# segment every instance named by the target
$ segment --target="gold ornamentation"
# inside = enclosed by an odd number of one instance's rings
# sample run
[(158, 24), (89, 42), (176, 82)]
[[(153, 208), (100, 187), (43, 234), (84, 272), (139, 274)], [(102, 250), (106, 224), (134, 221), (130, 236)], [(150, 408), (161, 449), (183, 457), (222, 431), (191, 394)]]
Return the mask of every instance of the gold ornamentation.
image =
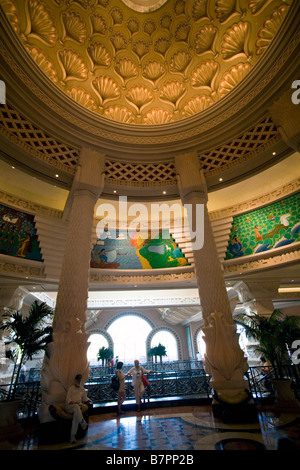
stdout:
[(154, 109), (148, 113), (147, 114), (144, 118), (143, 120), (143, 124), (150, 125), (154, 125), (170, 123), (175, 121), (173, 114), (166, 110), (160, 109)]
[(87, 34), (86, 26), (85, 23), (80, 15), (73, 11), (63, 11), (62, 14), (62, 21), (65, 31), (65, 33), (62, 39), (64, 40), (67, 38), (73, 39), (81, 44), (85, 41)]
[(211, 61), (203, 62), (200, 64), (192, 74), (191, 79), (191, 85), (195, 88), (209, 88), (209, 90), (214, 90), (214, 84), (217, 74), (219, 70), (219, 64), (212, 60)]
[(133, 123), (135, 119), (134, 116), (127, 108), (116, 105), (116, 106), (106, 109), (103, 114), (106, 117), (115, 121), (118, 121), (124, 123)]
[(55, 68), (53, 64), (47, 57), (45, 53), (41, 51), (37, 48), (33, 46), (27, 45), (25, 45), (26, 50), (27, 50), (44, 73), (55, 83), (59, 82), (58, 81), (57, 73)]
[(185, 13), (186, 0), (176, 0), (174, 7), (174, 12), (176, 15), (180, 15)]
[(102, 15), (98, 14), (99, 13), (94, 13), (94, 14), (90, 16), (90, 19), (92, 27), (92, 35), (98, 34), (103, 35), (103, 36), (107, 34), (107, 30), (108, 30), (106, 21), (105, 20)]
[(159, 96), (160, 99), (169, 103), (176, 109), (177, 109), (179, 103), (185, 94), (187, 90), (186, 88), (181, 82), (173, 80), (169, 82), (162, 87), (160, 91)]
[(124, 17), (122, 10), (118, 8), (114, 8), (111, 12), (111, 15), (113, 22), (114, 25), (122, 25), (123, 21), (123, 17)]
[(265, 51), (270, 44), (280, 27), (286, 15), (288, 8), (286, 5), (282, 5), (281, 7), (274, 11), (270, 17), (265, 21), (263, 27), (259, 30), (258, 34), (258, 38), (256, 41), (256, 52), (259, 56)]
[(252, 14), (254, 15), (260, 11), (263, 7), (269, 0), (248, 0), (248, 7)]
[(13, 28), (16, 33), (19, 33), (19, 21), (17, 8), (11, 0), (0, 0), (0, 4), (4, 12), (11, 24)]
[(226, 21), (235, 11), (236, 13), (236, 6), (237, 0), (216, 0), (215, 7), (216, 16), (218, 20), (222, 23)]
[(198, 0), (194, 2), (192, 9), (192, 16), (194, 21), (196, 22), (203, 18), (210, 18), (208, 15), (208, 8), (207, 6), (208, 0)]
[(134, 105), (138, 111), (140, 113), (142, 109), (152, 101), (153, 101), (153, 95), (149, 89), (147, 87), (143, 86), (135, 86), (130, 89), (126, 95), (126, 97), (127, 101)]
[(132, 36), (137, 33), (139, 32), (140, 27), (139, 23), (136, 18), (130, 18), (127, 22), (126, 26), (129, 31), (131, 35)]
[(125, 37), (125, 36), (120, 33), (116, 33), (112, 36), (111, 36), (110, 40), (113, 46), (115, 53), (117, 53), (122, 50), (125, 50), (127, 47), (127, 41)]
[(160, 22), (160, 27), (163, 29), (170, 30), (171, 26), (173, 21), (171, 15), (167, 14), (165, 14), (161, 17)]
[(216, 39), (218, 30), (215, 26), (211, 25), (206, 25), (202, 27), (201, 27), (196, 35), (194, 42), (194, 47), (197, 54), (201, 54), (205, 52), (211, 51), (215, 54), (214, 44)]
[(250, 70), (251, 66), (247, 63), (241, 63), (233, 67), (224, 75), (219, 84), (218, 93), (219, 96), (222, 97), (229, 93), (238, 83), (240, 83)]
[(74, 50), (70, 49), (64, 49), (58, 51), (58, 56), (62, 66), (63, 72), (63, 81), (73, 79), (84, 80), (87, 78), (88, 72), (87, 68), (83, 60)]
[(95, 91), (99, 97), (100, 99), (100, 105), (102, 106), (107, 102), (116, 99), (120, 97), (120, 91), (117, 85), (111, 77), (107, 76), (100, 76), (92, 80), (92, 85)]
[(166, 54), (171, 45), (170, 40), (167, 38), (161, 37), (155, 42), (154, 47), (155, 52), (157, 52), (163, 56), (163, 58)]
[(94, 111), (98, 108), (95, 101), (90, 94), (85, 91), (84, 89), (74, 87), (70, 89), (66, 89), (66, 93), (76, 102), (86, 108), (90, 110)]
[(151, 20), (146, 20), (143, 26), (143, 31), (151, 37), (149, 38), (151, 38), (153, 34), (156, 30), (156, 26), (155, 22)]
[(191, 30), (191, 26), (189, 23), (185, 22), (184, 23), (180, 23), (177, 27), (175, 33), (175, 40), (178, 42), (184, 42), (188, 44), (188, 40), (190, 31)]
[(138, 76), (138, 71), (137, 67), (134, 62), (129, 59), (123, 58), (118, 61), (114, 69), (117, 74), (121, 77), (124, 88), (128, 80), (129, 80)]
[(90, 57), (93, 63), (93, 67), (92, 72), (94, 72), (96, 66), (102, 67), (107, 67), (110, 65), (111, 61), (110, 55), (103, 44), (98, 42), (94, 42), (90, 44), (90, 45), (87, 49), (88, 54)]
[(27, 0), (27, 6), (29, 18), (25, 34), (27, 36), (31, 36), (35, 37), (39, 39), (47, 44), (54, 45), (57, 39), (57, 35), (55, 23), (48, 8), (42, 3), (37, 0)]
[(250, 26), (248, 22), (240, 22), (236, 23), (229, 28), (225, 34), (222, 40), (221, 47), (221, 53), (224, 60), (229, 59), (239, 54), (245, 54), (248, 58), (250, 55), (248, 49), (248, 38), (250, 30)]
[(205, 109), (214, 103), (214, 102), (210, 97), (206, 96), (197, 96), (189, 101), (184, 107), (182, 112), (182, 116), (184, 117), (188, 117), (197, 114)]
[(135, 41), (132, 46), (132, 51), (136, 54), (140, 61), (148, 52), (149, 54), (149, 48), (147, 44), (144, 40), (137, 40), (139, 41)]
[(148, 80), (153, 83), (153, 84), (156, 89), (157, 83), (161, 77), (165, 75), (166, 71), (162, 64), (156, 61), (149, 61), (143, 69), (142, 76), (147, 80)]
[(186, 76), (188, 67), (192, 60), (192, 57), (190, 53), (184, 50), (182, 50), (173, 55), (170, 61), (169, 67), (171, 72), (176, 72), (182, 74), (185, 78)]

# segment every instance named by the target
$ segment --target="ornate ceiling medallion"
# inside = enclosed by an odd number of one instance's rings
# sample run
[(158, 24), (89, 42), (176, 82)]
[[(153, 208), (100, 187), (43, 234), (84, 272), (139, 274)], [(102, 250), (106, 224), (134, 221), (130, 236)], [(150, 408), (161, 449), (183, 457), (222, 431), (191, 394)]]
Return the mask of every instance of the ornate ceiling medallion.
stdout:
[(159, 125), (187, 119), (191, 116), (201, 113), (221, 99), (228, 99), (228, 94), (243, 81), (260, 60), (264, 60), (265, 53), (281, 28), (293, 0), (121, 0), (28, 0), (0, 0), (0, 4), (26, 54), (30, 55), (48, 79), (77, 103), (104, 119), (114, 120), (119, 123), (149, 126)]
[(169, 0), (122, 0), (123, 3), (130, 8), (135, 11), (142, 13), (148, 13), (154, 11), (158, 9), (168, 1)]

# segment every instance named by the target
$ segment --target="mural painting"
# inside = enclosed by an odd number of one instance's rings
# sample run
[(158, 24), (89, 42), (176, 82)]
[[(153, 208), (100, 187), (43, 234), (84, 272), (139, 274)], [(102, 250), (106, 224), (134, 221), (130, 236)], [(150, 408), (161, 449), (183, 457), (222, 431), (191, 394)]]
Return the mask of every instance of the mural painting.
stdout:
[(189, 264), (182, 252), (170, 234), (168, 232), (168, 238), (163, 238), (162, 233), (158, 232), (154, 237), (151, 233), (132, 232), (125, 234), (121, 231), (116, 233), (116, 237), (112, 238), (109, 232), (104, 232), (93, 248), (91, 255), (91, 267), (95, 268), (110, 269), (149, 269), (166, 268), (184, 266)]
[(267, 251), (300, 241), (300, 192), (291, 196), (259, 209), (237, 216), (233, 217), (232, 229), (225, 259), (231, 259), (245, 256)]
[(34, 216), (2, 205), (0, 203), (0, 253), (11, 256), (38, 261), (42, 261), (42, 256), (40, 250), (37, 233), (35, 227)]

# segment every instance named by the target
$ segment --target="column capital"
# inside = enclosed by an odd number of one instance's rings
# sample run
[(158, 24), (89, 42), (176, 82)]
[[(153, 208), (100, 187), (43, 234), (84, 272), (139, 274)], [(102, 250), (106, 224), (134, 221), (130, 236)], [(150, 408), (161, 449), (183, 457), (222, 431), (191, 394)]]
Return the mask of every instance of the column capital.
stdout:
[(273, 121), (276, 125), (284, 141), (292, 148), (298, 152), (300, 149), (300, 105), (293, 103), (292, 99), (293, 89), (288, 89), (281, 95), (279, 99), (274, 102), (270, 107), (269, 110)]
[(262, 282), (249, 280), (245, 280), (235, 284), (234, 288), (238, 294), (239, 300), (241, 301), (248, 312), (254, 312), (260, 315), (269, 316), (271, 315), (274, 309), (273, 301), (277, 296), (280, 283), (278, 280), (265, 280)]
[(16, 310), (20, 310), (22, 307), (24, 298), (30, 293), (24, 286), (5, 286), (0, 289), (0, 311), (6, 308)]
[(80, 154), (79, 165), (78, 165), (75, 177), (73, 184), (72, 191), (85, 190), (92, 192), (96, 197), (100, 196), (104, 188), (105, 155), (87, 147), (82, 147)]
[(204, 203), (207, 202), (207, 187), (205, 177), (203, 171), (200, 167), (198, 156), (196, 152), (190, 152), (183, 154), (177, 155), (175, 158), (175, 164), (177, 176), (177, 180), (179, 192), (183, 203), (188, 203), (193, 198), (197, 195), (198, 200), (202, 199)]

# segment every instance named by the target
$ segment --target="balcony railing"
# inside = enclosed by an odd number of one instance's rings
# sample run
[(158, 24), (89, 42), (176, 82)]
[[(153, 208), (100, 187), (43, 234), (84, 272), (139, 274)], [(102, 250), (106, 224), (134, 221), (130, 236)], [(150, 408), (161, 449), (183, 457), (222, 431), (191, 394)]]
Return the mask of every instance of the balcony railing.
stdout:
[[(178, 363), (169, 363), (157, 364), (155, 373), (148, 374), (150, 386), (146, 388), (145, 399), (148, 400), (169, 397), (211, 397), (210, 377), (206, 374), (202, 363), (197, 361), (185, 361)], [(41, 403), (42, 395), (39, 378), (40, 371), (35, 370), (28, 374), (26, 382), (20, 382), (17, 386), (17, 395), (22, 396), (23, 400), (18, 412), (20, 418), (32, 418), (36, 413)], [(107, 373), (107, 369), (101, 367), (92, 368), (88, 381), (84, 384), (89, 396), (95, 404), (103, 404), (117, 401), (117, 393), (110, 387), (112, 374)], [(275, 370), (271, 367), (250, 367), (247, 372), (249, 387), (255, 402), (267, 398), (274, 400), (275, 392), (272, 381), (276, 376)], [(296, 398), (300, 401), (300, 367), (295, 365), (283, 366), (284, 377), (292, 379), (292, 385)], [(126, 378), (126, 399), (135, 399), (131, 379)], [(9, 388), (9, 384), (1, 384), (0, 393), (0, 399), (4, 400)], [(151, 363), (144, 366), (155, 371), (155, 365)], [(131, 365), (122, 367), (125, 373), (130, 369)], [(37, 379), (29, 381), (29, 377)]]

